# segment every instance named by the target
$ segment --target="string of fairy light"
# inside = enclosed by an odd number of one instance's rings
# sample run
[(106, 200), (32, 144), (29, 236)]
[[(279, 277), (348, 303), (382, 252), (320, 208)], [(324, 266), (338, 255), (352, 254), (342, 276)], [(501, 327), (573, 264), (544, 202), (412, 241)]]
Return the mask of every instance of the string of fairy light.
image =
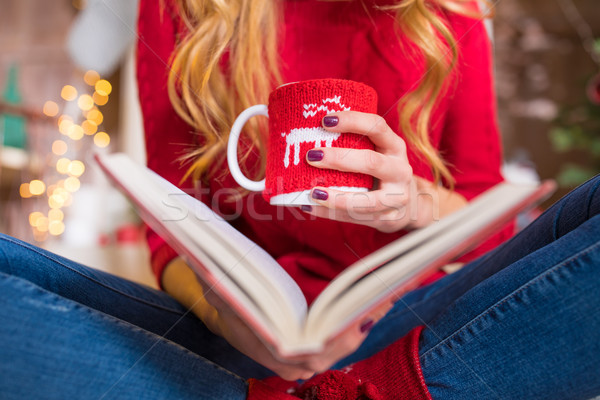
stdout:
[[(60, 137), (52, 142), (51, 149), (51, 164), (56, 170), (58, 178), (52, 181), (45, 182), (41, 179), (34, 179), (20, 185), (20, 195), (23, 199), (47, 197), (47, 205), (42, 208), (48, 211), (37, 210), (30, 213), (28, 217), (35, 241), (43, 242), (50, 236), (59, 236), (63, 234), (65, 229), (63, 208), (70, 206), (73, 200), (73, 194), (79, 190), (81, 185), (80, 178), (85, 173), (86, 167), (83, 161), (66, 157), (70, 149), (74, 150), (84, 140), (91, 140), (94, 146), (100, 148), (108, 147), (111, 137), (101, 129), (104, 118), (100, 108), (108, 103), (112, 87), (109, 81), (102, 79), (96, 71), (90, 70), (85, 73), (83, 79), (89, 89), (80, 94), (73, 85), (64, 85), (59, 96), (64, 100), (63, 112), (59, 117), (60, 107), (55, 101), (46, 101), (43, 107), (43, 113), (50, 117), (57, 117), (57, 126)], [(77, 105), (75, 115), (70, 115), (65, 112), (68, 106), (73, 103)]]

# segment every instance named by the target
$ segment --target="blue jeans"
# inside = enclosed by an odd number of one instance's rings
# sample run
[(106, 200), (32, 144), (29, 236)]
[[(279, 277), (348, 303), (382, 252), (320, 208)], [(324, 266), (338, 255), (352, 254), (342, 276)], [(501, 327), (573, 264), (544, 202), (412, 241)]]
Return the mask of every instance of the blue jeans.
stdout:
[[(384, 348), (418, 325), (426, 325), (420, 340), (420, 355), (425, 381), (434, 399), (587, 399), (600, 394), (600, 297), (597, 293), (600, 282), (600, 178), (596, 177), (565, 197), (509, 242), (466, 266), (458, 272), (404, 296), (374, 328), (362, 346), (352, 355), (339, 363), (337, 367), (365, 358)], [(166, 294), (83, 266), (2, 234), (0, 243), (0, 397), (10, 399), (35, 398), (79, 398), (102, 399), (115, 398), (244, 399), (247, 388), (245, 378), (269, 376), (270, 372), (238, 352), (206, 329), (202, 323)]]

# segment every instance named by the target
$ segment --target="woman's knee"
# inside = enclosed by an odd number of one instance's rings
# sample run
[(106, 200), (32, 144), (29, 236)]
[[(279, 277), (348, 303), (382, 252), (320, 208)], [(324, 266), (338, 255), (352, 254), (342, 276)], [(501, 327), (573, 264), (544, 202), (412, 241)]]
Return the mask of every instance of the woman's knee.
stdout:
[(15, 257), (21, 252), (20, 246), (16, 243), (16, 239), (4, 234), (0, 233), (0, 272), (7, 274), (11, 274), (11, 264), (13, 264)]
[(60, 275), (56, 268), (59, 263), (59, 257), (33, 245), (4, 234), (0, 234), (0, 272), (6, 274), (20, 277), (29, 280), (33, 278), (46, 280), (54, 277)]

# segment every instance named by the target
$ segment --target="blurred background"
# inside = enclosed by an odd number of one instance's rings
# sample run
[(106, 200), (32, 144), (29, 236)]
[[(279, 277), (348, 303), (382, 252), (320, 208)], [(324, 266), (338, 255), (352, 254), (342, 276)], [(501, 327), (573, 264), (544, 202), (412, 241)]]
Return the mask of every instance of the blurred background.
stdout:
[[(139, 162), (145, 162), (143, 137), (134, 70), (136, 0), (0, 0), (0, 231), (94, 267), (154, 286), (140, 221), (126, 200), (106, 182), (92, 160), (93, 152), (125, 151)], [(600, 14), (597, 0), (500, 0), (495, 3), (496, 16), (489, 26), (494, 41), (499, 117), (505, 152), (505, 175), (509, 180), (526, 181), (550, 178), (559, 180), (560, 188), (553, 200), (600, 170)]]

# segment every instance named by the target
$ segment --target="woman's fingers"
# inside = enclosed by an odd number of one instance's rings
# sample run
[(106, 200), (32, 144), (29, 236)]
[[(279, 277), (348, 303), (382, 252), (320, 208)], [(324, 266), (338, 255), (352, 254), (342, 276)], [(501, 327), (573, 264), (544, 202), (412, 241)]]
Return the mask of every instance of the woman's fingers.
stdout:
[(360, 149), (336, 148), (333, 147), (329, 148), (317, 148), (309, 150), (306, 157), (308, 163), (313, 166), (319, 168), (333, 169), (341, 171), (362, 173), (370, 175), (383, 181), (394, 181), (399, 182), (410, 179), (412, 175), (412, 169), (406, 160), (406, 156), (399, 156), (385, 155), (377, 151)]
[(356, 322), (340, 335), (334, 338), (327, 344), (324, 352), (319, 355), (307, 360), (306, 365), (309, 369), (318, 372), (322, 372), (328, 369), (337, 362), (355, 351), (360, 346), (376, 323), (392, 308), (393, 304), (391, 301), (387, 301), (376, 308), (372, 311), (364, 318)]
[(375, 215), (384, 214), (404, 208), (410, 200), (410, 192), (407, 185), (388, 185), (385, 190), (376, 190), (368, 192), (349, 192), (323, 187), (315, 187), (311, 193), (311, 197), (316, 203), (329, 209), (348, 211), (349, 215), (358, 217), (364, 214), (370, 214)]
[(377, 179), (377, 189), (366, 193), (350, 193), (322, 187), (314, 188), (311, 193), (312, 199), (322, 207), (302, 208), (316, 216), (345, 222), (349, 222), (373, 227), (382, 232), (391, 232), (412, 226), (420, 226), (419, 207), (413, 171), (407, 157), (405, 142), (387, 124), (384, 118), (378, 115), (353, 111), (343, 111), (326, 115), (322, 121), (323, 128), (332, 132), (352, 132), (369, 138), (375, 145), (375, 150), (344, 148), (325, 147), (315, 148), (307, 152), (306, 160), (312, 167), (367, 174)]
[(224, 337), (231, 345), (261, 364), (275, 372), (284, 379), (288, 380), (307, 379), (311, 377), (315, 371), (309, 368), (305, 363), (295, 362), (286, 362), (276, 359), (271, 352), (248, 326), (230, 309), (223, 309), (219, 311), (219, 317), (220, 329)]
[(319, 206), (304, 206), (302, 210), (318, 217), (368, 226), (372, 227), (382, 232), (393, 232), (404, 227), (415, 225), (421, 218), (419, 213), (425, 205), (423, 201), (413, 198), (417, 195), (411, 180), (410, 184), (394, 184), (386, 185), (385, 190), (382, 189), (368, 192), (348, 192), (322, 187), (317, 187), (312, 190), (311, 195), (312, 200)]
[(309, 206), (309, 209), (305, 206), (303, 210), (308, 213), (317, 217), (326, 219), (330, 219), (342, 222), (347, 222), (372, 227), (382, 232), (396, 232), (400, 227), (405, 226), (411, 222), (411, 216), (403, 209), (391, 209), (390, 211), (378, 214), (365, 213), (361, 214), (342, 210), (331, 209), (321, 206)]
[[(332, 132), (351, 132), (367, 136), (384, 153), (402, 154), (406, 156), (406, 144), (388, 125), (384, 118), (376, 114), (365, 113), (354, 111), (343, 111), (343, 112), (328, 114), (323, 121), (323, 128)], [(334, 123), (337, 119), (337, 123)]]

